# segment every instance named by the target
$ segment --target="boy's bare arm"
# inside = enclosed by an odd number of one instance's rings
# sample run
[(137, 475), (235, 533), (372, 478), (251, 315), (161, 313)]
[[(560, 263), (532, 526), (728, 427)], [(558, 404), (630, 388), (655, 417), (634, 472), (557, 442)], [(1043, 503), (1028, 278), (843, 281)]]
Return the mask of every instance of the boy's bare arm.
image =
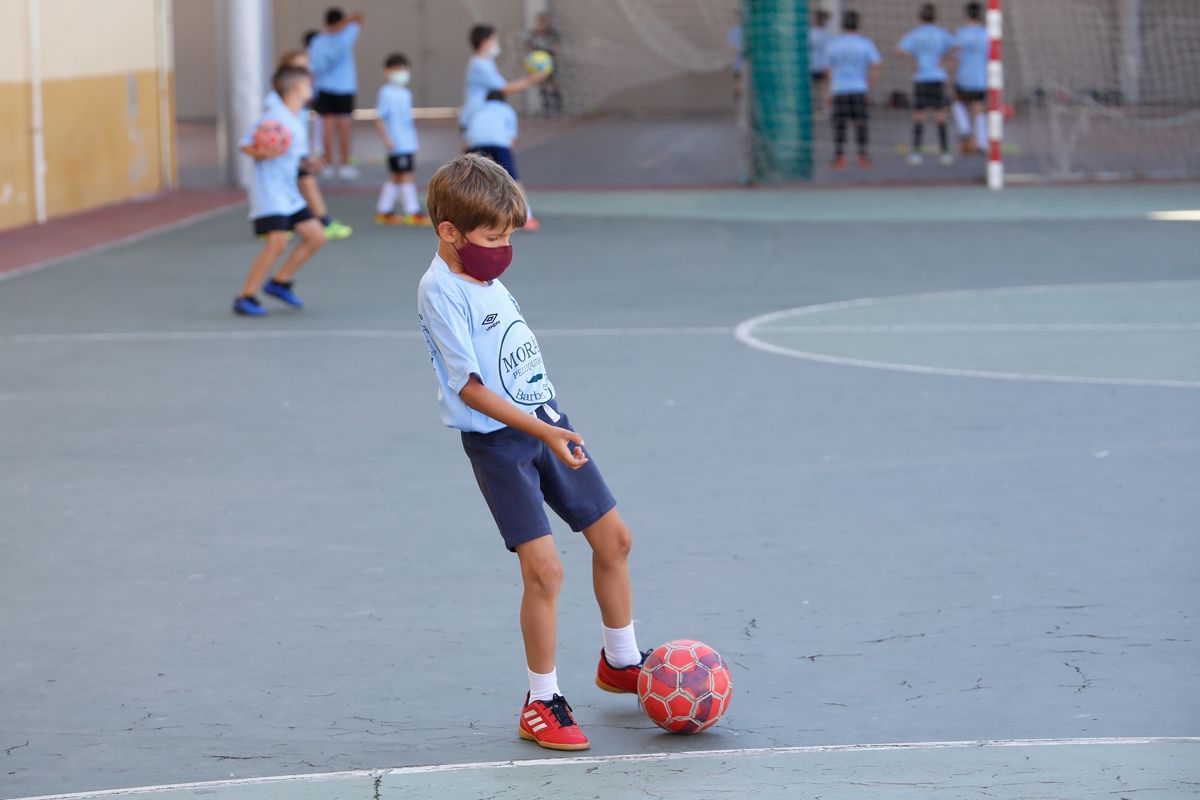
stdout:
[[(584, 441), (577, 433), (545, 423), (535, 416), (520, 411), (484, 385), (476, 376), (472, 375), (460, 393), (461, 400), (471, 408), (509, 427), (529, 434), (545, 442), (559, 460), (574, 470), (581, 467), (589, 461), (583, 451)], [(571, 443), (578, 445), (575, 449), (570, 448)]]
[(282, 154), (281, 152), (251, 145), (243, 145), (240, 151), (256, 160), (267, 160), (275, 158)]
[(364, 12), (357, 12), (344, 17), (337, 23), (329, 27), (330, 32), (337, 33), (352, 23), (358, 23), (361, 25), (364, 19)]
[(381, 140), (389, 154), (390, 154), (394, 146), (394, 144), (389, 137), (386, 126), (383, 120), (377, 117), (375, 120), (375, 125)]

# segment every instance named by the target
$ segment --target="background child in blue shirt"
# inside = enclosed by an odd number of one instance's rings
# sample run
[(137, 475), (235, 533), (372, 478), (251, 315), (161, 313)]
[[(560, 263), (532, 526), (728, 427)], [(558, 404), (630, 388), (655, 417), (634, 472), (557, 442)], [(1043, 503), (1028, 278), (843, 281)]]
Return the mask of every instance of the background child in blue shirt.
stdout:
[(313, 38), (309, 45), (311, 68), (315, 77), (317, 93), (315, 109), (322, 118), (325, 158), (332, 168), (335, 161), (334, 138), (338, 139), (339, 148), (336, 155), (339, 166), (336, 171), (338, 178), (353, 179), (358, 177), (358, 172), (350, 163), (353, 132), (353, 114), (357, 82), (354, 49), (361, 31), (362, 12), (347, 16), (340, 8), (329, 8), (325, 14), (326, 30)]
[[(261, 118), (242, 140), (242, 152), (255, 159), (254, 175), (249, 192), (250, 214), (255, 234), (266, 237), (263, 248), (253, 261), (245, 282), (233, 305), (234, 313), (249, 316), (263, 316), (267, 313), (256, 297), (260, 289), (293, 307), (302, 307), (303, 303), (293, 290), (294, 277), (304, 264), (326, 241), (324, 227), (307, 206), (298, 188), (297, 175), (302, 153), (306, 151), (306, 129), (300, 113), (312, 96), (311, 76), (306, 69), (284, 65), (275, 72), (271, 83), (280, 100), (269, 105)], [(255, 132), (265, 122), (275, 122), (286, 128), (290, 135), (288, 147), (276, 151), (266, 150), (255, 143)], [(266, 281), (272, 267), (288, 248), (288, 232), (293, 230), (298, 235), (299, 241), (272, 279)]]
[(845, 168), (847, 162), (844, 154), (848, 121), (854, 124), (859, 153), (858, 162), (861, 167), (870, 167), (870, 162), (867, 154), (868, 134), (868, 93), (879, 73), (881, 57), (874, 43), (868, 38), (858, 33), (860, 20), (857, 12), (847, 10), (843, 15), (843, 32), (829, 40), (825, 50), (825, 58), (828, 65), (830, 91), (833, 103), (833, 120), (835, 144), (835, 169)]
[[(956, 31), (954, 39), (959, 64), (956, 73), (954, 114), (960, 133), (964, 155), (987, 150), (988, 138), (985, 109), (987, 94), (987, 67), (990, 51), (990, 38), (983, 22), (983, 5), (978, 2), (968, 2), (965, 7), (966, 22)], [(972, 140), (972, 120), (974, 124), (974, 137)]]
[(428, 209), (438, 237), (438, 251), (418, 287), (417, 311), (437, 380), (442, 421), (458, 430), (479, 486), (508, 549), (517, 554), (524, 586), (520, 615), (530, 689), (520, 713), (518, 735), (549, 749), (578, 750), (589, 746), (558, 686), (556, 671), (556, 604), (564, 573), (544, 507), (547, 503), (574, 531), (582, 531), (593, 551), (593, 585), (601, 612), (603, 643), (595, 683), (613, 693), (635, 693), (642, 654), (637, 647), (632, 620), (632, 593), (627, 556), (633, 539), (601, 474), (561, 409), (540, 347), (517, 302), (498, 279), (512, 259), (510, 235), (526, 221), (525, 199), (513, 179), (493, 160), (468, 153), (439, 168), (428, 185)]
[[(421, 214), (414, 177), (415, 157), (418, 147), (418, 137), (414, 119), (412, 94), (408, 86), (410, 79), (410, 65), (404, 54), (392, 53), (384, 61), (385, 82), (378, 92), (376, 107), (378, 114), (376, 126), (388, 157), (389, 176), (382, 186), (376, 209), (376, 222), (382, 224), (428, 225), (428, 218)], [(402, 215), (394, 214), (398, 194), (405, 210)]]
[(937, 123), (942, 164), (951, 164), (954, 158), (950, 155), (946, 124), (946, 111), (947, 101), (945, 89), (947, 74), (943, 66), (943, 60), (954, 48), (954, 38), (949, 32), (934, 24), (936, 17), (936, 9), (933, 3), (928, 2), (921, 5), (918, 15), (922, 24), (907, 33), (898, 43), (897, 52), (913, 59), (916, 66), (914, 77), (914, 111), (913, 148), (909, 158), (910, 163), (919, 165), (922, 161), (921, 152), (925, 117), (928, 109), (932, 112)]
[[(508, 104), (503, 90), (489, 90), (483, 105), (472, 114), (464, 130), (464, 137), (468, 151), (486, 156), (501, 165), (516, 182), (523, 194), (525, 190), (520, 180), (512, 148), (517, 136), (519, 126), (517, 112)], [(524, 229), (530, 231), (539, 230), (540, 224), (534, 216), (526, 194), (526, 206), (527, 216)]]

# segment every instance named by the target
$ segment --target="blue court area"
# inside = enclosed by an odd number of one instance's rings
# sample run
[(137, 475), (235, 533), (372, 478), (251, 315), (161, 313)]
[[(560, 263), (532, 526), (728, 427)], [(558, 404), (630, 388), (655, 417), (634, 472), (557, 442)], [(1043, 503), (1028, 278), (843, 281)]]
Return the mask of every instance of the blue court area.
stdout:
[(434, 250), (428, 230), (373, 227), (370, 195), (333, 195), (335, 211), (358, 232), (320, 252), (296, 285), (309, 307), (247, 322), (227, 310), (256, 246), (240, 210), (0, 282), (0, 453), (0, 797), (133, 795), (162, 798), (636, 797), (640, 796), (1186, 798), (1200, 791), (1200, 583), (1197, 579), (1200, 454), (1200, 225), (1160, 215), (1200, 207), (1195, 185), (1019, 188), (995, 196), (972, 188), (805, 192), (544, 192), (533, 196), (543, 230), (514, 236), (515, 262), (505, 279), (539, 338), (562, 405), (586, 439), (634, 530), (635, 615), (642, 646), (686, 636), (713, 644), (729, 662), (736, 688), (728, 717), (699, 737), (669, 737), (650, 724), (631, 698), (606, 695), (592, 684), (600, 633), (585, 542), (558, 526), (567, 578), (560, 606), (560, 681), (594, 747), (562, 758), (517, 739), (515, 722), (526, 684), (516, 616), (520, 575), (495, 530), (455, 435), (439, 426), (428, 354), (416, 328), (414, 289)]

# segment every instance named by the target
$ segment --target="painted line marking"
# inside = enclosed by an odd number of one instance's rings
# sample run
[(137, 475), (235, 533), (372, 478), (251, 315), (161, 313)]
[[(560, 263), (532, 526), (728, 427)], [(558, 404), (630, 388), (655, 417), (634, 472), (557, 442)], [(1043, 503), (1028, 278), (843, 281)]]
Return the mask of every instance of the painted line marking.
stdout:
[(373, 779), (389, 776), (572, 765), (592, 765), (715, 758), (749, 757), (766, 755), (853, 752), (1021, 747), (1086, 746), (1176, 744), (1200, 745), (1200, 737), (1152, 737), (1137, 737), (979, 740), (865, 744), (824, 745), (628, 754), (569, 757), (432, 765), (278, 776), (169, 784), (97, 791), (23, 797), (12, 800), (89, 800), (93, 798), (129, 796), (169, 791), (199, 790), (286, 783), (310, 783), (357, 778)]
[[(263, 330), (174, 331), (153, 332), (149, 331), (58, 333), (21, 333), (0, 335), (0, 343), (125, 342), (253, 340), (258, 339), (421, 339), (423, 334), (415, 330), (389, 329), (309, 329), (303, 330), (269, 329)], [(579, 337), (731, 335), (733, 327), (645, 327), (641, 328), (610, 328), (542, 329), (537, 334), (544, 337)]]
[(1053, 323), (909, 324), (774, 326), (758, 326), (757, 331), (769, 333), (961, 333), (988, 332), (1151, 332), (1200, 331), (1200, 323)]
[(159, 234), (173, 231), (221, 214), (239, 206), (247, 204), (245, 199), (234, 201), (187, 216), (165, 224), (69, 253), (19, 267), (6, 271), (0, 271), (0, 281), (26, 275), (54, 265), (104, 252), (121, 246), (138, 242)]
[(1147, 215), (1148, 219), (1159, 221), (1200, 221), (1200, 209), (1188, 210), (1162, 211), (1152, 212)]
[(1000, 287), (981, 289), (957, 290), (863, 298), (792, 308), (760, 315), (738, 323), (733, 336), (748, 347), (776, 355), (828, 364), (921, 374), (1017, 381), (1174, 388), (1200, 388), (1200, 381), (1094, 377), (977, 370), (904, 364), (830, 355), (786, 348), (763, 341), (755, 336), (755, 330), (769, 330), (772, 324), (786, 319), (823, 313), (829, 311), (876, 306), (896, 302), (976, 297), (980, 295), (1005, 293), (1022, 294), (1040, 294), (1124, 290), (1131, 288), (1188, 288), (1200, 285), (1200, 280), (1166, 280)]

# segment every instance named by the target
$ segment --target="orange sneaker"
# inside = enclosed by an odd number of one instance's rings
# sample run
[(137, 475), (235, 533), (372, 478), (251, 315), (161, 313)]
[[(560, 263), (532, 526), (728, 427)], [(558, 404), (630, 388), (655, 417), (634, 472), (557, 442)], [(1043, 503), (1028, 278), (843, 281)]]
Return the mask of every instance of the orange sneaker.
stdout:
[(420, 212), (415, 214), (405, 215), (403, 218), (402, 224), (413, 226), (429, 226), (432, 224), (430, 218)]
[(520, 717), (518, 735), (523, 739), (532, 741), (544, 748), (556, 750), (583, 750), (590, 748), (590, 742), (573, 718), (572, 710), (565, 698), (556, 693), (550, 701), (530, 701), (528, 693)]
[(638, 664), (622, 668), (617, 668), (610, 665), (602, 647), (595, 683), (602, 690), (613, 693), (637, 693), (638, 678), (642, 664), (651, 651), (644, 651)]
[(865, 155), (859, 155), (857, 161), (859, 168), (869, 168), (873, 165), (869, 158)]
[(404, 224), (404, 218), (400, 215), (394, 213), (382, 214), (377, 213), (374, 218), (374, 220), (377, 224), (388, 225), (399, 225)]
[(536, 218), (529, 216), (526, 221), (525, 225), (523, 226), (523, 230), (533, 232), (540, 229), (540, 222)]
[(845, 155), (840, 155), (835, 158), (832, 167), (835, 170), (844, 170), (848, 165), (848, 161)]

